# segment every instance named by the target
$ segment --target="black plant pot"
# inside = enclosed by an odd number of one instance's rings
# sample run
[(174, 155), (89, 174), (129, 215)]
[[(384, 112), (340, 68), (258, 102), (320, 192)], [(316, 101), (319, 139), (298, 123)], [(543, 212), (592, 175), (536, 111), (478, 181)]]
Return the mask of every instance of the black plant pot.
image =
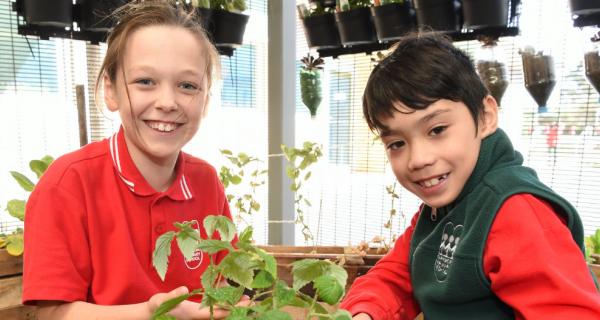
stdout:
[(421, 31), (430, 31), (430, 29), (436, 31), (460, 31), (460, 13), (454, 0), (414, 0), (414, 4), (416, 12), (418, 26)]
[(525, 86), (527, 90), (535, 100), (541, 110), (546, 110), (546, 103), (556, 83), (555, 78), (553, 59), (550, 55), (538, 54), (531, 54), (523, 53), (522, 58), (524, 77)]
[(79, 0), (80, 8), (80, 19), (79, 24), (82, 30), (101, 32), (108, 32), (114, 25), (114, 20), (111, 16), (112, 12), (119, 7), (127, 3), (127, 0)]
[(72, 0), (24, 0), (24, 14), (26, 22), (33, 25), (59, 27), (71, 27), (73, 20)]
[(214, 35), (215, 25), (213, 19), (213, 14), (214, 10), (213, 9), (201, 8), (196, 8), (195, 10), (201, 25), (204, 29), (209, 37), (212, 39), (213, 33)]
[(600, 93), (600, 55), (599, 51), (592, 51), (585, 53), (584, 57), (585, 65), (585, 71), (586, 77), (598, 93)]
[(364, 7), (362, 8), (353, 9), (348, 11), (336, 12), (335, 16), (340, 36), (341, 41), (343, 45), (356, 45), (377, 42), (377, 38), (369, 8)]
[(396, 40), (414, 27), (410, 12), (410, 8), (407, 1), (403, 3), (395, 3), (371, 7), (371, 11), (378, 39), (382, 42), (392, 40)]
[(582, 16), (591, 14), (600, 13), (600, 2), (597, 0), (570, 0), (570, 4), (571, 12), (574, 14)]
[(337, 27), (334, 15), (330, 13), (303, 18), (304, 29), (307, 43), (310, 48), (319, 49), (336, 48), (341, 47), (341, 44)]
[(212, 39), (216, 45), (222, 45), (234, 47), (240, 46), (243, 42), (243, 38), (245, 30), (249, 17), (248, 15), (221, 10), (214, 10), (212, 16), (212, 20), (214, 23), (214, 31), (212, 34)]
[(463, 0), (462, 9), (464, 20), (463, 27), (473, 30), (488, 27), (504, 27), (508, 25), (509, 19), (509, 0)]

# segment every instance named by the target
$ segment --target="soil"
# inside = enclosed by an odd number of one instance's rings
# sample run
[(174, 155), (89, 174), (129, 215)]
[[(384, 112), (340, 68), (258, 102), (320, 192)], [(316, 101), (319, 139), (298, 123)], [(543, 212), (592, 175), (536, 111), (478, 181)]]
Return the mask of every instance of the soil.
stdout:
[(478, 61), (477, 66), (478, 72), (484, 83), (490, 92), (491, 95), (495, 98), (500, 106), (502, 97), (505, 92), (508, 85), (508, 81), (506, 79), (506, 73), (505, 68), (505, 64), (497, 61)]
[(600, 53), (593, 51), (585, 54), (584, 58), (585, 62), (586, 77), (595, 89), (597, 91), (600, 93)]

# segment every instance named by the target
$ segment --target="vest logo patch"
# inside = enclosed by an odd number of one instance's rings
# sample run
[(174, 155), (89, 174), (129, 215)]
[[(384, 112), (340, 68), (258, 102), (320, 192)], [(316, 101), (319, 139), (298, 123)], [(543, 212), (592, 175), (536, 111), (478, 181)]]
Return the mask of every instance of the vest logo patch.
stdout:
[[(203, 253), (200, 249), (196, 249), (194, 252), (193, 256), (188, 260), (188, 259), (183, 258), (186, 265), (188, 269), (192, 270), (196, 269), (202, 264), (203, 258)], [(193, 228), (198, 231), (198, 234), (200, 234), (200, 226), (198, 222), (199, 221), (193, 220), (192, 227)]]
[(447, 276), (448, 270), (452, 264), (454, 252), (460, 240), (461, 235), (463, 230), (463, 225), (458, 225), (454, 226), (453, 222), (448, 222), (444, 227), (443, 233), (438, 253), (435, 262), (434, 269), (434, 273), (438, 281), (444, 281)]

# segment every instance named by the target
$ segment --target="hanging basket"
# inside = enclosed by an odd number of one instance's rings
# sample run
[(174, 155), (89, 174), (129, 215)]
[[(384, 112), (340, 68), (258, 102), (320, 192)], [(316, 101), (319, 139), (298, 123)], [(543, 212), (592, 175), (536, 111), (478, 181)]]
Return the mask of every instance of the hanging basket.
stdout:
[(599, 94), (600, 92), (600, 51), (591, 51), (586, 53), (584, 57), (585, 65), (585, 71), (586, 77), (590, 83)]
[(214, 30), (212, 34), (212, 38), (215, 44), (224, 46), (237, 47), (243, 43), (243, 38), (246, 26), (249, 19), (249, 15), (221, 10), (214, 10), (211, 16), (211, 20), (214, 25)]
[(72, 0), (24, 0), (24, 14), (25, 20), (28, 24), (42, 26), (47, 26), (64, 28), (72, 26), (73, 18)]
[(394, 3), (378, 6), (374, 6), (370, 8), (373, 18), (378, 40), (382, 42), (399, 39), (403, 35), (409, 31), (415, 26), (411, 17), (409, 4), (406, 0), (404, 3)]
[(524, 77), (525, 86), (527, 90), (535, 100), (541, 113), (546, 110), (547, 101), (556, 83), (555, 79), (554, 66), (552, 56), (539, 53), (522, 53), (522, 58)]
[(463, 13), (464, 21), (463, 26), (468, 29), (473, 30), (488, 27), (507, 27), (509, 20), (509, 0), (489, 0), (485, 1), (481, 0), (463, 0), (462, 13)]
[(570, 0), (570, 6), (572, 14), (582, 16), (593, 14), (600, 13), (600, 2), (597, 0)]
[(308, 46), (313, 49), (325, 49), (341, 47), (341, 44), (337, 27), (333, 13), (327, 13), (320, 15), (305, 17), (302, 21)]
[(455, 0), (414, 0), (414, 4), (417, 18), (417, 23), (421, 31), (430, 31), (430, 29), (437, 31), (460, 31), (460, 11), (455, 6)]
[(377, 42), (377, 38), (372, 19), (371, 13), (369, 8), (364, 7), (335, 13), (335, 17), (339, 32), (341, 41), (343, 45), (356, 45), (360, 44), (373, 43)]
[(97, 32), (108, 32), (114, 25), (114, 21), (111, 16), (112, 12), (119, 7), (127, 3), (127, 0), (79, 0), (80, 8), (80, 18), (79, 25), (82, 30)]

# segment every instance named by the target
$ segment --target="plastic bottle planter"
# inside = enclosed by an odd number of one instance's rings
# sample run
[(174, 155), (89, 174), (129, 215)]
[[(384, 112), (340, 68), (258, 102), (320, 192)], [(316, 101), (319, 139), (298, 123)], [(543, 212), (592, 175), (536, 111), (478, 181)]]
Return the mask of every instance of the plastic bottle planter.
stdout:
[(402, 3), (394, 3), (378, 6), (374, 6), (370, 8), (378, 39), (381, 42), (396, 40), (409, 31), (414, 27), (413, 20), (410, 13), (410, 7), (407, 0)]
[(414, 0), (414, 4), (416, 12), (418, 28), (422, 31), (429, 31), (432, 29), (436, 31), (460, 31), (460, 16), (459, 18), (460, 11), (456, 8), (454, 0)]
[(500, 106), (501, 100), (506, 90), (508, 85), (508, 81), (506, 79), (506, 73), (505, 64), (499, 61), (493, 60), (478, 60), (477, 63), (477, 69), (479, 74), (485, 85)]
[(42, 26), (47, 26), (64, 28), (72, 26), (73, 18), (72, 7), (73, 9), (72, 0), (24, 0), (24, 12), (25, 20), (28, 24)]
[(333, 13), (325, 13), (325, 14), (307, 17), (302, 20), (308, 47), (315, 49), (324, 49), (337, 48), (341, 47), (340, 39), (335, 19)]
[(597, 92), (600, 93), (600, 52), (597, 50), (585, 53), (584, 59), (585, 63), (585, 73), (588, 80)]
[(214, 32), (212, 36), (215, 44), (233, 47), (240, 46), (243, 42), (243, 38), (246, 26), (249, 19), (248, 15), (221, 10), (214, 10), (211, 19), (214, 24)]
[(301, 69), (299, 74), (300, 78), (301, 96), (303, 102), (308, 109), (312, 118), (316, 117), (316, 113), (322, 99), (321, 76), (322, 71), (317, 69), (309, 70)]
[(341, 43), (346, 46), (351, 45), (356, 45), (360, 44), (373, 43), (377, 42), (377, 36), (372, 21), (371, 13), (369, 8), (365, 7), (339, 12), (335, 12), (335, 17), (340, 35)]
[(546, 103), (556, 83), (553, 62), (551, 55), (545, 55), (542, 53), (529, 53), (521, 52), (523, 66), (525, 87), (535, 100), (539, 108), (539, 112), (544, 112), (547, 110)]
[(597, 0), (570, 0), (570, 6), (572, 14), (580, 16), (584, 16), (586, 15), (600, 13), (600, 2)]
[(462, 10), (464, 19), (463, 27), (473, 30), (488, 27), (504, 27), (508, 25), (509, 16), (508, 12), (509, 4), (509, 0), (463, 0)]
[(80, 18), (79, 25), (82, 30), (97, 32), (107, 32), (114, 26), (114, 22), (110, 15), (117, 8), (125, 4), (128, 0), (104, 0), (100, 1), (96, 0), (79, 0), (80, 6)]

